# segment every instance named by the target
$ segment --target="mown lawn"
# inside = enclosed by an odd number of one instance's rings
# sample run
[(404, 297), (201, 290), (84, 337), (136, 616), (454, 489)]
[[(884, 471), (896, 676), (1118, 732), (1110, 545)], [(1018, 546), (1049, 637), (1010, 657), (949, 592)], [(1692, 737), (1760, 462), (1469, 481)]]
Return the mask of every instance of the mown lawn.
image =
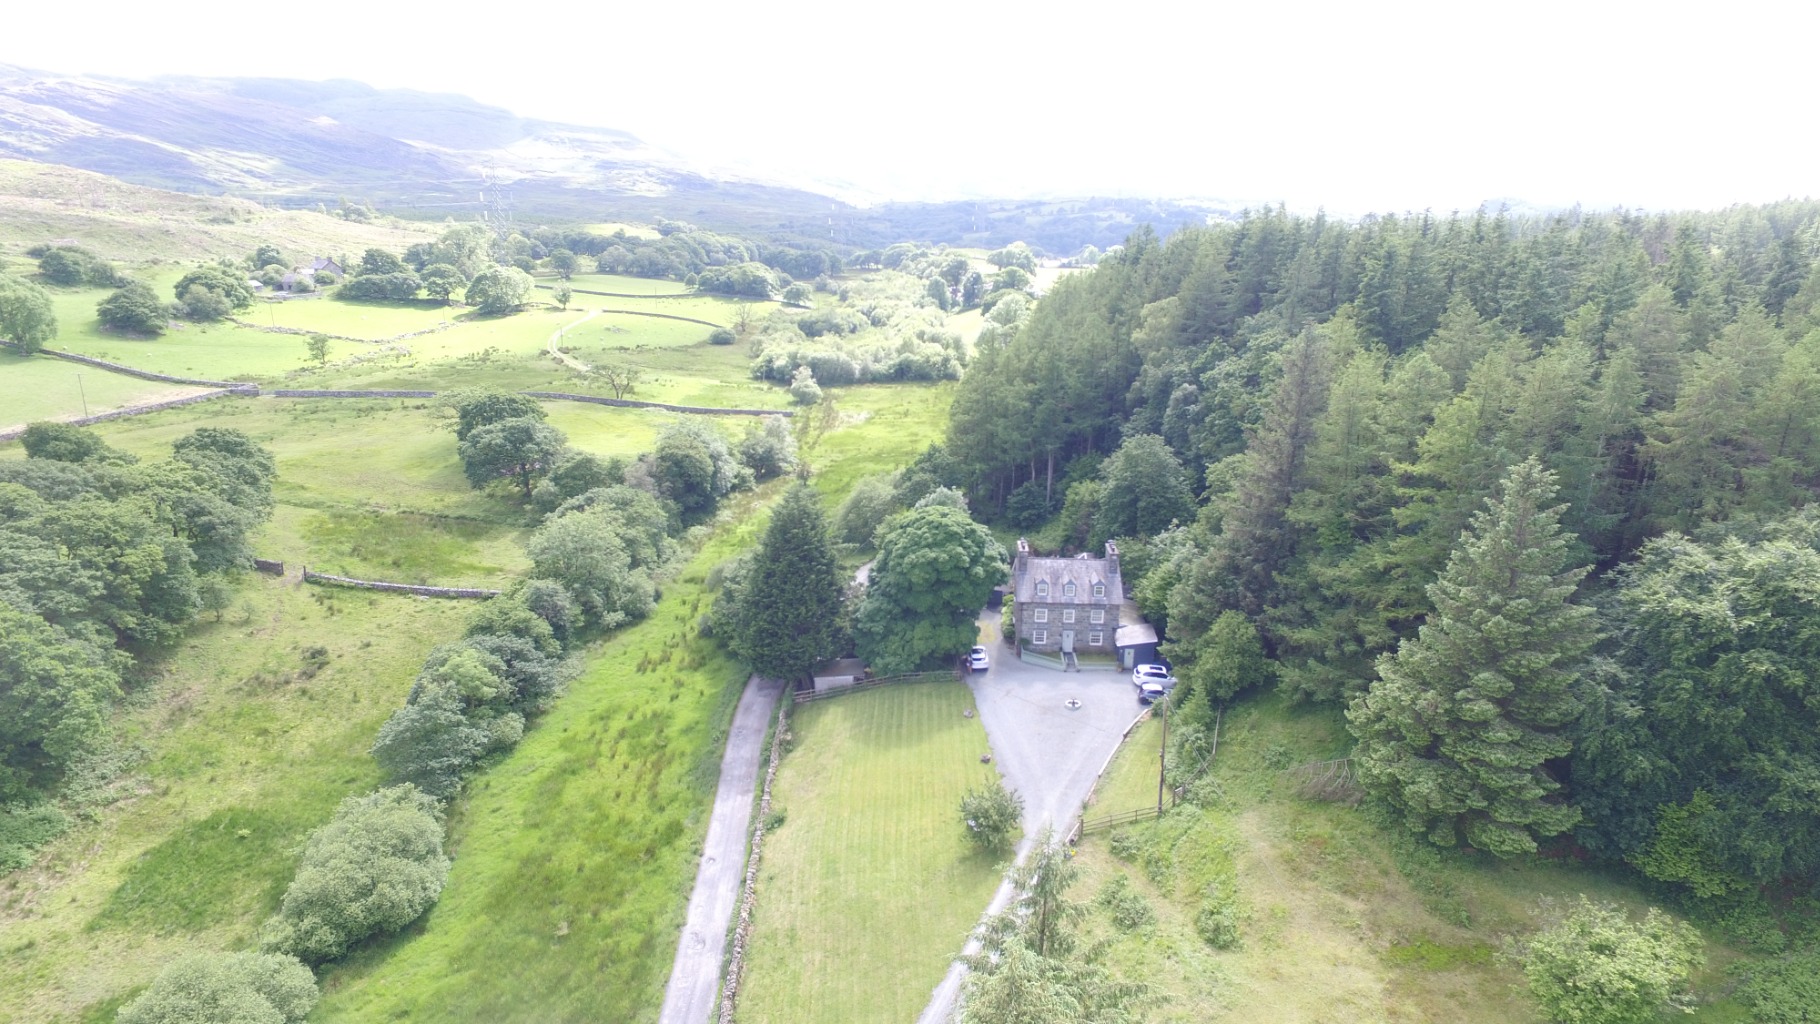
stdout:
[(966, 841), (956, 808), (966, 789), (992, 781), (997, 771), (980, 760), (989, 747), (967, 688), (957, 681), (888, 687), (801, 706), (793, 714), (791, 750), (778, 773), (772, 807), (786, 818), (781, 828), (768, 835), (759, 879), (760, 897), (738, 1017), (747, 1024), (903, 1022), (915, 1019), (997, 887), (1005, 859), (978, 852)]
[[(1241, 702), (1227, 714), (1207, 806), (1182, 805), (1158, 823), (1131, 826), (1126, 841), (1139, 851), (1125, 860), (1113, 855), (1113, 836), (1101, 832), (1085, 837), (1076, 859), (1083, 877), (1073, 897), (1089, 901), (1113, 875), (1126, 874), (1156, 914), (1154, 926), (1123, 934), (1097, 909), (1087, 925), (1091, 936), (1111, 939), (1110, 962), (1123, 977), (1150, 985), (1154, 996), (1144, 1018), (1155, 1022), (1366, 1020), (1425, 1022), (1477, 1021), (1528, 1024), (1538, 1017), (1519, 975), (1494, 955), (1507, 938), (1536, 929), (1542, 900), (1568, 900), (1581, 893), (1640, 911), (1648, 901), (1631, 879), (1615, 871), (1558, 860), (1504, 860), (1431, 847), (1363, 806), (1311, 798), (1286, 768), (1345, 755), (1351, 745), (1341, 717), (1330, 709), (1297, 708), (1267, 694)], [(1141, 794), (1154, 801), (1159, 724), (1153, 720), (1134, 733), (1105, 781), (1098, 810), (1111, 812)], [(1242, 917), (1240, 947), (1219, 951), (1202, 940), (1194, 925), (1207, 885), (1218, 882), (1235, 888)], [(1727, 986), (1723, 971), (1738, 955), (1712, 941), (1702, 994), (1717, 999)], [(1699, 1021), (1735, 1020), (1736, 1007), (1721, 999), (1688, 1019)]]

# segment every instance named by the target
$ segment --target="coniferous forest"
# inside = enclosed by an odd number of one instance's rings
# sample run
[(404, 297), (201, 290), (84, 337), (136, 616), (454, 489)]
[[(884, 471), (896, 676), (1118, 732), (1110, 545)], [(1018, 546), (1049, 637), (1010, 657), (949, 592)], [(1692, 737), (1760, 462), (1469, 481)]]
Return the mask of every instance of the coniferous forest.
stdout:
[(1141, 230), (1092, 270), (1064, 278), (1024, 319), (990, 329), (956, 396), (947, 446), (978, 508), (1063, 550), (1087, 550), (1117, 536), (1135, 598), (1196, 698), (1216, 705), (1248, 687), (1279, 686), (1297, 699), (1345, 708), (1358, 782), (1429, 840), (1510, 856), (1544, 849), (1617, 860), (1699, 897), (1733, 898), (1820, 876), (1820, 518), (1820, 203), (1789, 202), (1711, 212), (1367, 217), (1356, 224), (1271, 210), (1161, 239)]

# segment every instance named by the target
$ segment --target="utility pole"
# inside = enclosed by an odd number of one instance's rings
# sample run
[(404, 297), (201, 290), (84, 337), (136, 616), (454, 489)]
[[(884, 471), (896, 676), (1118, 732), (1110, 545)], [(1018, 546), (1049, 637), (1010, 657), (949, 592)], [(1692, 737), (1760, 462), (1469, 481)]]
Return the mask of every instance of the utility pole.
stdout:
[(82, 375), (78, 373), (75, 375), (77, 380), (83, 408), (83, 415), (85, 419), (88, 418), (89, 414), (86, 404), (86, 399), (85, 390), (82, 384)]
[(1163, 812), (1163, 802), (1165, 787), (1165, 773), (1166, 765), (1168, 709), (1171, 695), (1165, 694), (1161, 700), (1162, 708), (1162, 743), (1159, 753), (1159, 772), (1157, 806), (1157, 814), (1159, 819)]

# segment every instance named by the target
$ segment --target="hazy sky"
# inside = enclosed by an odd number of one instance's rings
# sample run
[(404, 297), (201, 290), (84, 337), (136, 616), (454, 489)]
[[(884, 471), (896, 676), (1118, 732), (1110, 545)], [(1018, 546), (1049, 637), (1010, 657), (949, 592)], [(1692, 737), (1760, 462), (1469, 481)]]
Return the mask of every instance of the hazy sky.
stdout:
[(1242, 8), (1200, 3), (740, 3), (448, 5), (373, 3), (266, 6), (203, 0), (167, 5), (100, 0), (69, 9), (34, 3), (7, 14), (0, 61), (64, 73), (243, 75), (359, 79), (377, 86), (460, 92), (526, 115), (626, 129), (658, 145), (719, 163), (841, 180), (893, 197), (1080, 193), (1217, 197), (1341, 211), (1470, 208), (1489, 198), (1662, 209), (1820, 195), (1820, 16), (1811, 2), (1639, 3), (1254, 3)]

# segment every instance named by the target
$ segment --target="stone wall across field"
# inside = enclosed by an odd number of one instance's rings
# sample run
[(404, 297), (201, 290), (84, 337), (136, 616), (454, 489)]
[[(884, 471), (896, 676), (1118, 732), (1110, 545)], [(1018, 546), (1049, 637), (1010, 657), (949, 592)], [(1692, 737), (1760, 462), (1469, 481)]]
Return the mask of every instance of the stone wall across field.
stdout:
[(648, 408), (685, 413), (716, 415), (762, 416), (795, 416), (794, 411), (773, 409), (747, 409), (685, 406), (662, 403), (555, 392), (525, 391), (524, 395), (540, 399), (572, 401), (626, 408)]
[(256, 393), (264, 397), (287, 398), (435, 398), (439, 392), (419, 390), (335, 390), (313, 389), (260, 389)]
[(303, 582), (352, 587), (362, 589), (407, 593), (419, 596), (464, 599), (489, 599), (500, 594), (498, 590), (471, 588), (451, 588), (361, 580), (311, 571), (306, 568), (302, 571)]
[(42, 354), (87, 365), (141, 379), (162, 382), (216, 388), (241, 389), (251, 388), (256, 391), (257, 385), (244, 382), (221, 381), (181, 377), (156, 373), (74, 353), (50, 349), (41, 349)]
[[(115, 410), (91, 416), (62, 421), (79, 426), (85, 426), (117, 419), (193, 404), (218, 398), (243, 395), (247, 393), (238, 388), (228, 388)], [(14, 440), (21, 436), (27, 428), (23, 425), (0, 431), (0, 442)]]

